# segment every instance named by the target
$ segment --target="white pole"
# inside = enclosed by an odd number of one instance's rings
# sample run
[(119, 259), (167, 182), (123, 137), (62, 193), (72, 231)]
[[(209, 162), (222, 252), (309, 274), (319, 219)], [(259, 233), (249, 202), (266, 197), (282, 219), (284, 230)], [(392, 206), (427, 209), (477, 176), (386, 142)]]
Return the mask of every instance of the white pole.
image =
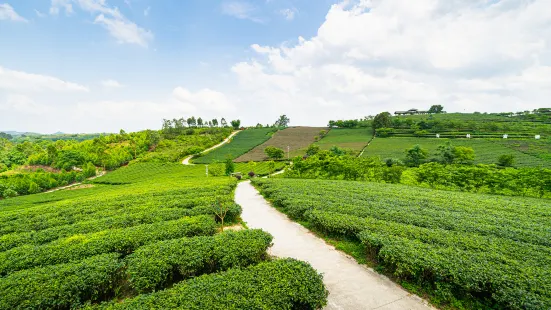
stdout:
[(287, 147), (288, 153), (288, 161), (290, 158), (290, 146)]
[(208, 177), (208, 165), (206, 165), (206, 177)]

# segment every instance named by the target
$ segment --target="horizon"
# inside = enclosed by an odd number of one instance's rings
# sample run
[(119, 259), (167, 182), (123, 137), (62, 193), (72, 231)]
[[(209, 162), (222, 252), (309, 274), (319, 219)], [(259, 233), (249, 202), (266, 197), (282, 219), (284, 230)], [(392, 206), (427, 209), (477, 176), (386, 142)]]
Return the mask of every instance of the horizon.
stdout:
[(522, 111), (545, 107), (551, 95), (551, 21), (551, 2), (543, 0), (506, 0), (464, 1), (426, 0), (413, 3), (396, 0), (371, 1), (355, 0), (261, 0), (169, 1), (135, 0), (0, 0), (0, 34), (4, 44), (0, 52), (0, 128), (18, 132), (111, 133), (123, 129), (129, 132), (160, 128), (162, 120), (194, 115), (207, 119), (240, 119), (245, 126), (273, 123), (280, 114), (287, 114), (293, 125), (325, 126), (330, 119), (357, 119), (384, 111), (392, 112), (441, 104), (451, 113)]

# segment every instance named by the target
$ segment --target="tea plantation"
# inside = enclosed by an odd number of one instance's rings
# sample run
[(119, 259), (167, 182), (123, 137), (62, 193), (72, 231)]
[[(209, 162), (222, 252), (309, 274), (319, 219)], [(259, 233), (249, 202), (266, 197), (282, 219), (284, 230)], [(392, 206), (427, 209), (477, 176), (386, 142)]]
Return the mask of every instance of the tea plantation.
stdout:
[(258, 179), (253, 182), (263, 195), (272, 201), (274, 205), (295, 219), (306, 223), (324, 235), (343, 237), (364, 248), (364, 256), (374, 262), (379, 270), (392, 276), (405, 286), (419, 289), (430, 294), (434, 302), (455, 308), (472, 309), (551, 309), (551, 202), (547, 199), (516, 198), (425, 189), (396, 185), (360, 182), (288, 179)]
[(204, 177), (204, 167), (144, 163), (122, 168), (95, 181), (86, 188), (0, 200), (0, 309), (64, 309), (90, 307), (99, 308), (151, 309), (184, 308), (225, 309), (229, 305), (238, 305), (242, 308), (281, 309), (319, 309), (326, 303), (327, 294), (320, 275), (307, 264), (293, 260), (272, 260), (266, 253), (272, 242), (272, 236), (261, 230), (221, 231), (220, 216), (215, 215), (216, 208), (222, 208), (227, 212), (224, 221), (230, 225), (238, 222), (241, 208), (232, 201), (236, 180), (226, 177)]

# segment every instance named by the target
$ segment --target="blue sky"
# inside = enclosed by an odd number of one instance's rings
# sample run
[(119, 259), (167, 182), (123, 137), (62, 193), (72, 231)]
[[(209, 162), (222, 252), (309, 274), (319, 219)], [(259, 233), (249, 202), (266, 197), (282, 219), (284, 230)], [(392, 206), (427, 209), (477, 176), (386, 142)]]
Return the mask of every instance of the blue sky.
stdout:
[(517, 111), (545, 106), (551, 93), (551, 3), (545, 0), (421, 0), (414, 2), (399, 0), (333, 0), (71, 0), (0, 0), (0, 130), (81, 132), (131, 130), (159, 127), (163, 118), (190, 116), (240, 118), (246, 125), (273, 123), (279, 114), (288, 114), (293, 125), (325, 125), (330, 118), (359, 118), (381, 112), (413, 108), (427, 108), (432, 104), (443, 104), (448, 111)]

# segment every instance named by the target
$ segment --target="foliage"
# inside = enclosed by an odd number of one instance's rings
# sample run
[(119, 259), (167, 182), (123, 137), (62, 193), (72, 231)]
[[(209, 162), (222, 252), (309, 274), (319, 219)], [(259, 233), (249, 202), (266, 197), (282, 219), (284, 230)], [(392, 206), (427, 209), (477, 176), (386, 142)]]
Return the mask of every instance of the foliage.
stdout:
[(391, 114), (388, 112), (382, 112), (375, 116), (373, 120), (372, 126), (375, 131), (380, 128), (386, 128), (391, 127)]
[(441, 105), (432, 105), (428, 111), (428, 113), (435, 114), (442, 113), (446, 113), (442, 110), (445, 108)]
[(306, 151), (306, 155), (311, 156), (312, 156), (320, 152), (321, 150), (321, 149), (318, 145), (314, 144), (311, 144)]
[(510, 154), (503, 154), (498, 157), (498, 161), (497, 164), (502, 167), (513, 167), (515, 160), (515, 159), (514, 155)]
[(279, 160), (277, 159), (282, 159), (284, 156), (284, 152), (282, 149), (272, 146), (267, 146), (264, 151), (267, 156), (272, 159)]
[(225, 162), (225, 175), (228, 176), (235, 172), (235, 165), (231, 156), (227, 156)]
[(424, 163), (427, 159), (429, 154), (427, 150), (422, 148), (420, 145), (416, 145), (410, 149), (407, 149), (405, 153), (406, 153), (404, 163), (409, 166), (412, 167), (416, 167)]
[(378, 128), (376, 131), (377, 136), (381, 138), (385, 138), (391, 136), (391, 135), (394, 131), (394, 129), (392, 128), (388, 128), (384, 127), (382, 128)]
[(240, 126), (241, 122), (239, 119), (237, 120), (233, 120), (231, 121), (231, 125), (234, 130), (238, 130)]
[(281, 115), (278, 119), (274, 124), (274, 127), (280, 128), (284, 128), (288, 127), (290, 120), (286, 115)]
[(292, 217), (308, 222), (320, 231), (330, 235), (342, 235), (365, 244), (371, 259), (379, 264), (379, 268), (392, 273), (400, 280), (416, 283), (445, 303), (468, 298), (475, 299), (483, 308), (502, 309), (545, 309), (551, 307), (551, 277), (546, 276), (551, 272), (551, 246), (550, 223), (544, 219), (549, 216), (551, 203), (547, 200), (490, 196), (486, 195), (440, 191), (397, 185), (340, 181), (273, 179), (256, 179), (252, 182), (278, 207)]
[(226, 232), (210, 237), (198, 237), (168, 240), (142, 247), (127, 258), (127, 272), (130, 277), (129, 281), (132, 287), (139, 292), (147, 292), (165, 287), (176, 279), (188, 278), (207, 273), (226, 270), (235, 267), (245, 267), (265, 260), (267, 248), (271, 245), (272, 236), (260, 230), (246, 230), (238, 232)]
[(362, 128), (371, 127), (371, 118), (369, 117), (365, 117), (364, 119), (346, 120), (330, 120), (328, 123), (328, 127), (333, 128), (337, 127), (338, 128)]
[(534, 141), (507, 139), (461, 139), (398, 137), (392, 137), (384, 139), (374, 139), (366, 149), (362, 156), (376, 156), (381, 159), (392, 158), (404, 159), (404, 147), (409, 148), (417, 144), (428, 150), (430, 154), (429, 158), (433, 158), (438, 159), (438, 147), (450, 141), (455, 148), (461, 146), (472, 148), (476, 155), (474, 160), (474, 164), (495, 164), (497, 156), (506, 155), (514, 155), (516, 160), (515, 166), (522, 167), (538, 167), (551, 168), (551, 147), (548, 141)]
[(68, 309), (88, 301), (96, 301), (110, 293), (114, 286), (118, 271), (121, 266), (117, 254), (112, 253), (92, 257), (81, 261), (30, 269), (14, 273), (0, 279), (0, 309)]
[(212, 235), (215, 231), (215, 224), (213, 218), (209, 216), (198, 216), (194, 217), (185, 217), (178, 220), (139, 225), (127, 228), (114, 229), (87, 234), (76, 235), (58, 240), (41, 246), (23, 245), (0, 253), (0, 275), (5, 275), (12, 272), (33, 267), (65, 263), (96, 255), (114, 252), (124, 254), (129, 254), (139, 247), (150, 242), (187, 236), (204, 235)]
[[(84, 180), (90, 172), (84, 172), (73, 171), (69, 172), (63, 171), (59, 173), (47, 172), (39, 170), (35, 172), (29, 172), (6, 175), (0, 175), (0, 198), (7, 198), (24, 195), (39, 193), (46, 190), (60, 186), (64, 186), (75, 182)], [(94, 168), (94, 176), (95, 174), (95, 166)]]
[(180, 283), (169, 289), (147, 295), (141, 295), (135, 298), (128, 299), (121, 303), (112, 302), (95, 307), (101, 309), (174, 309), (178, 308), (201, 309), (295, 309), (321, 309), (326, 303), (328, 294), (322, 282), (322, 276), (315, 271), (309, 264), (291, 259), (284, 259), (263, 263), (244, 269), (232, 269), (228, 271), (210, 275), (205, 275)]

